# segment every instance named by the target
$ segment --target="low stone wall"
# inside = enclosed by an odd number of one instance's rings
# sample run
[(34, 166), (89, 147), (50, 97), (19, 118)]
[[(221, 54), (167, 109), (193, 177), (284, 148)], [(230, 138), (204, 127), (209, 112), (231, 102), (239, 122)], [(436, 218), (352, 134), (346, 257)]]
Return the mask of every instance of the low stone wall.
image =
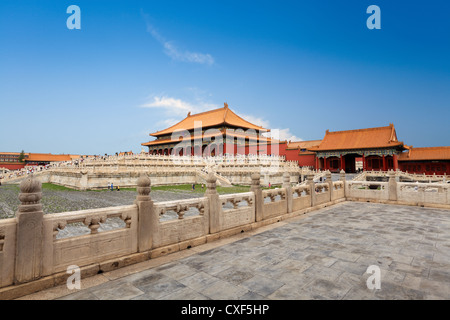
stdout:
[[(253, 192), (249, 192), (247, 193), (242, 193), (238, 195), (234, 194), (228, 195), (220, 195), (219, 198), (221, 204), (219, 208), (221, 212), (222, 218), (220, 221), (221, 224), (219, 228), (221, 231), (231, 229), (237, 227), (249, 225), (255, 221), (255, 196)], [(233, 208), (227, 208), (223, 206), (230, 203)]]
[[(112, 166), (98, 167), (88, 166), (81, 168), (70, 168), (66, 167), (49, 169), (35, 174), (34, 177), (43, 183), (51, 183), (79, 190), (88, 190), (104, 189), (113, 183), (113, 186), (119, 186), (122, 188), (135, 188), (137, 179), (143, 174), (149, 176), (154, 186), (182, 184), (203, 183), (204, 179), (201, 173), (201, 166), (197, 165), (192, 165), (185, 168), (169, 164), (150, 167), (140, 166)], [(250, 177), (252, 173), (257, 172), (261, 173), (263, 185), (278, 185), (282, 184), (283, 180), (284, 167), (260, 167), (253, 165), (246, 168), (243, 166), (238, 166), (233, 170), (230, 165), (225, 171), (220, 169), (215, 172), (227, 180), (232, 184), (239, 185), (250, 185), (252, 181)], [(299, 168), (295, 168), (289, 167), (290, 179), (292, 183), (297, 183), (301, 174)], [(28, 178), (26, 175), (16, 179), (16, 183)]]
[[(392, 174), (387, 182), (345, 181), (345, 174), (341, 174), (341, 180), (333, 182), (329, 173), (324, 183), (314, 183), (312, 174), (308, 175), (306, 184), (292, 187), (289, 173), (284, 173), (282, 188), (261, 190), (261, 176), (258, 172), (251, 175), (251, 192), (219, 196), (216, 189), (216, 178), (211, 171), (206, 178), (206, 191), (204, 197), (184, 200), (154, 203), (151, 199), (151, 179), (147, 176), (141, 176), (137, 181), (137, 196), (133, 205), (44, 215), (40, 201), (42, 195), (40, 182), (30, 176), (20, 184), (20, 205), (15, 218), (0, 220), (0, 299), (11, 299), (57, 285), (64, 284), (70, 275), (66, 271), (71, 266), (80, 267), (82, 278), (128, 265), (253, 229), (346, 200), (373, 201), (404, 204), (438, 206), (450, 209), (449, 184), (426, 184), (398, 183)], [(86, 229), (86, 234), (64, 238), (58, 236), (59, 231), (74, 223)], [(114, 229), (102, 231), (102, 225), (108, 218), (120, 221)], [(165, 221), (159, 217), (170, 211), (176, 212), (177, 219)]]
[(263, 208), (263, 220), (267, 219), (287, 213), (287, 208), (286, 191), (285, 187), (280, 189), (274, 189), (264, 190), (262, 193), (264, 199)]
[(311, 190), (309, 186), (300, 186), (292, 188), (293, 193), (292, 206), (292, 211), (296, 211), (304, 209), (311, 206)]
[(401, 202), (406, 202), (411, 204), (420, 205), (430, 204), (443, 205), (450, 205), (450, 184), (422, 183), (397, 183), (397, 200)]
[[(138, 194), (133, 205), (44, 215), (40, 202), (41, 196), (41, 182), (31, 176), (21, 183), (19, 198), (22, 202), (15, 218), (0, 220), (0, 287), (0, 298), (9, 299), (51, 286), (63, 283), (70, 276), (65, 271), (71, 266), (76, 266), (87, 272), (82, 276), (91, 275), (92, 270), (105, 271), (159, 256), (278, 221), (284, 216), (292, 216), (293, 206), (300, 215), (299, 209), (312, 208), (310, 186), (291, 188), (289, 173), (283, 175), (283, 188), (264, 190), (260, 187), (261, 175), (256, 173), (251, 176), (252, 185), (251, 192), (225, 195), (218, 195), (216, 188), (217, 177), (211, 172), (207, 177), (205, 197), (175, 201), (153, 203), (150, 196), (151, 185), (149, 176), (141, 176), (136, 182)], [(85, 233), (64, 238), (59, 236), (59, 231), (69, 226), (86, 229)], [(102, 224), (109, 219), (115, 219), (119, 221), (114, 229), (102, 231)], [(160, 217), (170, 211), (175, 212), (178, 219), (166, 221)], [(301, 196), (300, 200), (293, 201), (293, 193), (307, 191), (308, 196)]]
[(345, 182), (345, 197), (347, 200), (364, 201), (370, 201), (395, 204), (425, 206), (450, 209), (450, 184), (446, 183), (422, 183), (400, 182), (398, 177), (394, 171), (388, 172), (388, 182), (352, 181)]
[(383, 200), (389, 200), (388, 186), (388, 182), (364, 181), (348, 181), (347, 184), (347, 189), (346, 196), (350, 198), (354, 198), (356, 199), (360, 198), (364, 199)]

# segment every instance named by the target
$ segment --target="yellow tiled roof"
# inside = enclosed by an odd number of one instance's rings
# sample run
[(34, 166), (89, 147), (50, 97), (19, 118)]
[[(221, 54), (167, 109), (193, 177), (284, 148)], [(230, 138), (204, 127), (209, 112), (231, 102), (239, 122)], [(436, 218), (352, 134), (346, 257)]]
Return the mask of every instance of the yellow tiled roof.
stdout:
[(430, 160), (450, 160), (450, 146), (443, 146), (439, 147), (428, 147), (418, 148), (410, 147), (407, 151), (400, 154), (398, 160), (401, 161), (407, 161)]
[(68, 161), (72, 160), (72, 159), (70, 155), (57, 155), (41, 153), (29, 153), (29, 157), (28, 157), (27, 161), (40, 161), (45, 162), (64, 161)]
[(369, 128), (353, 130), (330, 132), (327, 130), (322, 142), (316, 147), (309, 148), (310, 151), (335, 150), (352, 149), (359, 149), (382, 148), (398, 146), (402, 147), (404, 143), (397, 140), (395, 129), (393, 123), (388, 126), (384, 127)]
[(310, 140), (308, 141), (301, 141), (289, 142), (286, 148), (287, 150), (300, 149), (307, 149), (312, 147), (317, 146), (321, 143), (322, 140)]
[(229, 109), (227, 104), (222, 108), (212, 110), (205, 112), (192, 115), (189, 112), (187, 117), (178, 123), (166, 129), (150, 134), (152, 136), (157, 136), (169, 134), (173, 133), (174, 131), (187, 130), (193, 130), (195, 122), (201, 122), (201, 127), (205, 128), (227, 124), (238, 128), (247, 129), (252, 129), (257, 130), (261, 132), (266, 132), (271, 131), (264, 128), (253, 124), (245, 120), (237, 115), (230, 109)]
[[(246, 135), (245, 132), (234, 132), (227, 130), (228, 131), (220, 130), (222, 131), (217, 131), (202, 135), (202, 139), (215, 137), (219, 136), (223, 136), (223, 142), (225, 143), (227, 137), (232, 137), (248, 139), (248, 140), (255, 141), (263, 142), (272, 144), (277, 143), (285, 143), (285, 141), (281, 141), (274, 139), (262, 136), (256, 136)], [(167, 139), (154, 140), (146, 143), (142, 143), (141, 145), (146, 146), (150, 146), (164, 144), (176, 143), (184, 141), (188, 141), (193, 140), (197, 138), (194, 134), (187, 136), (183, 137), (175, 135), (173, 138)]]

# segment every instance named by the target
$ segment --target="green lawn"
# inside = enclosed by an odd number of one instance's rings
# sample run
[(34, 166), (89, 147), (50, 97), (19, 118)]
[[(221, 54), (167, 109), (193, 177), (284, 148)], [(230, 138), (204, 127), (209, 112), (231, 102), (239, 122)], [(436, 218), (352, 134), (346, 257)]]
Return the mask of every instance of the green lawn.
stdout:
[[(201, 194), (205, 193), (206, 189), (206, 185), (207, 184), (203, 185), (203, 190), (201, 184), (196, 184), (194, 191), (191, 184), (184, 184), (182, 185), (158, 186), (152, 186), (152, 190), (159, 191), (184, 192), (191, 192)], [(241, 193), (250, 191), (250, 186), (235, 185), (230, 187), (225, 187), (217, 186), (216, 188), (219, 194)], [(63, 191), (78, 191), (78, 190), (65, 187), (49, 183), (42, 183), (42, 190)], [(130, 191), (137, 192), (137, 188), (121, 188), (120, 191)], [(88, 190), (91, 191), (102, 192), (109, 191), (109, 189), (103, 189), (99, 190)], [(281, 186), (271, 186), (271, 189), (273, 189)], [(261, 189), (269, 189), (268, 187), (264, 187)]]
[[(207, 184), (203, 185), (203, 190), (201, 184), (196, 184), (194, 190), (192, 190), (192, 185), (188, 184), (183, 185), (161, 186), (152, 187), (152, 190), (166, 191), (179, 192), (191, 192), (201, 194), (205, 193), (206, 189), (206, 185)], [(230, 187), (225, 187), (217, 186), (216, 188), (219, 194), (226, 194), (235, 193), (250, 192), (250, 186), (243, 186), (237, 185)]]
[(78, 191), (75, 189), (73, 189), (62, 186), (57, 185), (49, 183), (42, 183), (42, 190), (60, 191)]

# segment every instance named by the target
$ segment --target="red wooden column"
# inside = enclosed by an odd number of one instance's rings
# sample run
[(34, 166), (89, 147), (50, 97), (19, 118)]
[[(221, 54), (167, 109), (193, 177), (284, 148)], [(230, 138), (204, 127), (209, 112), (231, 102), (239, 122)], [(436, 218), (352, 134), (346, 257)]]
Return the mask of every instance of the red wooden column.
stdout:
[(316, 154), (316, 160), (315, 158), (316, 162), (315, 160), (316, 166), (316, 168), (314, 169), (318, 170), (319, 168), (319, 159)]
[(328, 158), (324, 157), (323, 160), (324, 158), (323, 163), (323, 170), (326, 170), (327, 169), (326, 160)]
[(344, 161), (342, 154), (340, 156), (340, 170), (344, 170), (345, 167), (344, 166), (343, 160)]
[(393, 162), (394, 170), (395, 172), (398, 168), (398, 159), (397, 154), (393, 154)]
[(384, 154), (382, 157), (383, 169), (383, 171), (386, 171), (387, 170), (386, 165), (386, 159)]
[(366, 171), (366, 167), (365, 154), (363, 154), (362, 159), (363, 167), (363, 171)]

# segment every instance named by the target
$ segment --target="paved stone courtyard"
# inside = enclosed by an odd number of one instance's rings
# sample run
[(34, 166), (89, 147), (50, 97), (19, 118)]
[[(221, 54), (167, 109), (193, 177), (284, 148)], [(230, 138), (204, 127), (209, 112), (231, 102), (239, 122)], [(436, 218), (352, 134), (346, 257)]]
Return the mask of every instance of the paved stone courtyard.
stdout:
[[(232, 240), (227, 244), (211, 247), (214, 242), (187, 250), (180, 258), (161, 265), (118, 276), (119, 269), (102, 275), (104, 283), (58, 298), (63, 299), (149, 299), (153, 300), (238, 299), (277, 299), (290, 300), (313, 299), (418, 299), (450, 299), (450, 210), (353, 202), (344, 202), (277, 225), (262, 232), (246, 237), (239, 235), (236, 241)], [(371, 275), (365, 272), (370, 265), (378, 265), (381, 271), (381, 290), (371, 290), (367, 289), (366, 280)], [(40, 297), (38, 292), (34, 298)]]

